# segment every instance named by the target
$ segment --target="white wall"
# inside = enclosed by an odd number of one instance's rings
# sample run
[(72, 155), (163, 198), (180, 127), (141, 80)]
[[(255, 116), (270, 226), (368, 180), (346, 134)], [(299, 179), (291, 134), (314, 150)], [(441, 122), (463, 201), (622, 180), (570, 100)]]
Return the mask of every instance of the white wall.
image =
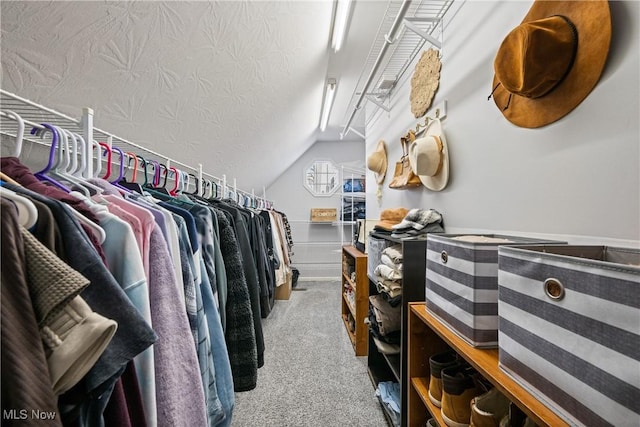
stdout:
[(572, 243), (638, 245), (640, 240), (640, 158), (639, 101), (640, 3), (633, 1), (611, 1), (613, 35), (607, 64), (600, 81), (591, 93), (579, 106), (563, 119), (539, 129), (525, 129), (513, 125), (505, 119), (492, 101), (487, 101), (493, 77), (493, 59), (504, 36), (520, 23), (530, 6), (531, 2), (503, 2), (467, 1), (454, 6), (445, 20), (440, 86), (432, 105), (447, 101), (447, 116), (443, 122), (450, 154), (450, 179), (448, 187), (442, 192), (433, 192), (423, 187), (415, 190), (390, 190), (388, 185), (395, 163), (402, 153), (398, 138), (420, 122), (410, 112), (408, 82), (413, 71), (413, 64), (404, 77), (404, 82), (391, 99), (391, 113), (377, 112), (366, 129), (367, 156), (381, 138), (387, 142), (389, 165), (381, 203), (376, 200), (373, 172), (367, 174), (367, 218), (379, 218), (380, 210), (396, 206), (434, 208), (443, 214), (447, 232), (493, 232), (562, 238)]
[(294, 243), (292, 264), (300, 270), (300, 280), (322, 277), (340, 277), (341, 250), (342, 239), (351, 240), (351, 226), (342, 227), (329, 224), (314, 224), (310, 222), (310, 212), (312, 208), (335, 208), (339, 210), (341, 205), (340, 190), (330, 197), (315, 197), (303, 185), (303, 172), (315, 159), (330, 159), (339, 166), (360, 162), (364, 166), (365, 149), (363, 141), (319, 141), (312, 146), (266, 190), (268, 198), (274, 202), (276, 209), (285, 213), (290, 223)]

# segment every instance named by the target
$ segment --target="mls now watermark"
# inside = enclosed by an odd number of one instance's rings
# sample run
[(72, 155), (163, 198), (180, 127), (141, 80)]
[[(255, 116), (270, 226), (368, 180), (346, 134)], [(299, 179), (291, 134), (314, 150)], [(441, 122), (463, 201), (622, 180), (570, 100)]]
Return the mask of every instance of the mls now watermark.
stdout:
[(54, 420), (57, 415), (57, 411), (44, 411), (37, 409), (30, 409), (32, 410), (24, 409), (3, 409), (2, 416), (3, 420)]

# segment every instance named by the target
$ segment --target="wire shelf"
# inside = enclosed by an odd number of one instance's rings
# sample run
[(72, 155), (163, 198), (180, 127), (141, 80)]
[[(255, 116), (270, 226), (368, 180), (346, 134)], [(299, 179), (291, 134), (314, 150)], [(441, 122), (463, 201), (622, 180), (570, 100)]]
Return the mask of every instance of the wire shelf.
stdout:
[[(20, 116), (25, 125), (23, 140), (38, 145), (50, 146), (50, 142), (31, 135), (30, 132), (33, 127), (42, 128), (43, 123), (60, 127), (74, 133), (85, 136), (87, 135), (87, 128), (86, 124), (87, 116), (94, 113), (89, 109), (85, 109), (79, 119), (52, 109), (4, 90), (0, 89), (0, 134), (15, 138), (19, 130), (19, 122), (12, 118), (8, 112), (13, 112)], [(168, 167), (174, 166), (195, 172), (192, 176), (200, 175), (216, 181), (223, 187), (224, 197), (230, 197), (238, 200), (238, 193), (255, 200), (263, 201), (266, 206), (273, 207), (273, 202), (249, 192), (236, 188), (235, 181), (233, 186), (229, 185), (225, 176), (219, 178), (202, 171), (201, 165), (194, 167), (172, 159), (157, 152), (90, 125), (93, 140), (118, 148), (125, 152), (133, 152), (137, 154), (144, 154), (144, 160), (160, 162)], [(115, 159), (113, 163), (118, 164), (119, 160)]]
[[(374, 115), (380, 108), (384, 108), (393, 94), (397, 84), (403, 77), (416, 57), (421, 51), (427, 42), (426, 38), (412, 30), (409, 26), (430, 37), (442, 42), (443, 32), (443, 19), (455, 0), (428, 0), (412, 1), (402, 17), (404, 23), (398, 29), (394, 40), (389, 40), (389, 34), (397, 17), (402, 13), (404, 1), (390, 0), (385, 15), (381, 23), (349, 103), (347, 114), (344, 119), (345, 127), (343, 135), (347, 133), (351, 124), (355, 120), (361, 120), (365, 110), (360, 104), (363, 96), (374, 104), (370, 117)], [(383, 56), (378, 58), (387, 43), (389, 46)]]

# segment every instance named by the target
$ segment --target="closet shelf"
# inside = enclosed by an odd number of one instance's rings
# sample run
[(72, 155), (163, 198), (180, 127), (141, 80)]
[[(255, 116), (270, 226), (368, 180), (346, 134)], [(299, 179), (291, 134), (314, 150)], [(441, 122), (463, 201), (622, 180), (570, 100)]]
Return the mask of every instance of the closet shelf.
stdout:
[[(227, 184), (226, 176), (219, 178), (207, 173), (203, 172), (201, 164), (196, 167), (185, 164), (96, 127), (93, 124), (93, 109), (84, 107), (79, 118), (62, 113), (7, 91), (0, 89), (0, 105), (2, 109), (0, 113), (1, 122), (0, 133), (12, 137), (16, 137), (18, 133), (18, 122), (9, 116), (8, 111), (13, 112), (20, 116), (25, 124), (23, 141), (41, 145), (51, 145), (29, 134), (30, 128), (45, 123), (61, 127), (69, 131), (82, 135), (85, 140), (96, 140), (121, 149), (125, 152), (134, 150), (138, 155), (142, 151), (146, 160), (154, 160), (167, 166), (175, 166), (195, 172), (192, 176), (197, 177), (198, 182), (203, 182), (204, 175), (217, 181), (222, 186), (224, 197), (235, 198), (240, 204), (241, 194), (264, 207), (272, 208), (273, 203), (264, 197), (256, 196), (253, 191), (249, 192), (238, 189), (233, 178), (233, 186)], [(197, 188), (202, 191), (202, 184)], [(93, 169), (93, 164), (88, 168)]]
[(344, 119), (345, 124), (341, 136), (344, 137), (351, 129), (352, 123), (364, 113), (364, 100), (371, 102), (373, 106), (367, 117), (373, 117), (379, 109), (390, 110), (390, 99), (397, 85), (426, 43), (440, 49), (442, 44), (443, 20), (455, 0), (406, 0), (402, 1), (392, 0), (389, 3), (348, 105), (347, 114)]

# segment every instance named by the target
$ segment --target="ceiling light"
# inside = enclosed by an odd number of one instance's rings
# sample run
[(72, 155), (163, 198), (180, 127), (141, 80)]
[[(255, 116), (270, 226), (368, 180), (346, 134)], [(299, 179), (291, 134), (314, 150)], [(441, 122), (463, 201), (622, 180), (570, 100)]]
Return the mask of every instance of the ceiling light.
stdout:
[(334, 100), (337, 84), (335, 79), (331, 78), (332, 79), (328, 79), (325, 93), (324, 97), (322, 113), (320, 121), (320, 130), (325, 131)]
[(351, 6), (351, 0), (337, 0), (336, 11), (334, 20), (332, 40), (332, 47), (336, 53), (339, 51), (341, 47), (345, 37), (348, 20), (349, 15)]

